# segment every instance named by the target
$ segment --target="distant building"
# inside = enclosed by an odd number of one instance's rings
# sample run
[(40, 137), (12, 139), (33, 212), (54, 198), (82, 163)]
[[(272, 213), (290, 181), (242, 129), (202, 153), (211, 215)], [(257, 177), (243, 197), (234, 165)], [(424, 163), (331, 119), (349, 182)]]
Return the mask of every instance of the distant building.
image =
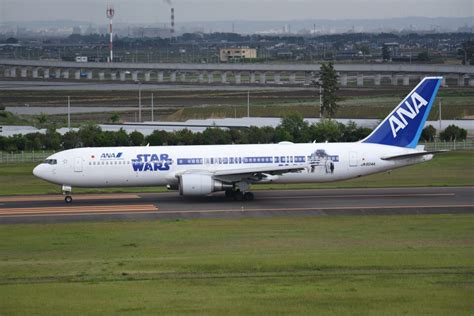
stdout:
[(388, 43), (384, 43), (383, 46), (385, 46), (387, 50), (388, 49), (391, 58), (395, 57), (399, 57), (400, 55), (400, 44), (397, 42), (390, 42)]
[(221, 48), (220, 51), (220, 61), (223, 62), (231, 62), (240, 61), (244, 59), (253, 59), (257, 58), (257, 53), (256, 49), (252, 48), (244, 47), (240, 47), (242, 48)]

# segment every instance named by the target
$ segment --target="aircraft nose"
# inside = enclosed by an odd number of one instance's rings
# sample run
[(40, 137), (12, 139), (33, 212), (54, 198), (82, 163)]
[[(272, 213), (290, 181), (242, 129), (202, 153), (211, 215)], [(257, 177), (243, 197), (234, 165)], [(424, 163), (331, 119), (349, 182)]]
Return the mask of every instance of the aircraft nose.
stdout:
[(33, 175), (39, 178), (42, 178), (42, 173), (41, 171), (42, 167), (43, 166), (40, 165), (36, 166), (33, 170)]

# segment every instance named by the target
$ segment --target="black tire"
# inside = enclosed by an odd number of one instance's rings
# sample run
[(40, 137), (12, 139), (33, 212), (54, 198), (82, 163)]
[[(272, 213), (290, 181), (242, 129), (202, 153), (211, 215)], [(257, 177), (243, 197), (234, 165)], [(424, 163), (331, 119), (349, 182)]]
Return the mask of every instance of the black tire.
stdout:
[(254, 200), (254, 194), (251, 192), (245, 192), (243, 196), (244, 200), (246, 201), (250, 201)]
[(65, 203), (72, 203), (72, 197), (68, 195), (69, 196), (66, 196), (64, 200), (65, 200)]
[(234, 194), (234, 200), (238, 201), (242, 201), (244, 198), (244, 194), (240, 191), (236, 191)]
[(225, 190), (225, 196), (228, 198), (233, 198), (235, 195), (235, 191), (231, 190)]

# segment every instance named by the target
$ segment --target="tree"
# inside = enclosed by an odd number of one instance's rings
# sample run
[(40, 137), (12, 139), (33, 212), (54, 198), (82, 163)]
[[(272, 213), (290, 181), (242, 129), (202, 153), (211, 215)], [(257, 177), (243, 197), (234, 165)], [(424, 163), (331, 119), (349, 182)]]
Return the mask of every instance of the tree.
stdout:
[(428, 142), (430, 141), (434, 141), (436, 134), (436, 130), (432, 125), (428, 125), (422, 130), (421, 137), (424, 141)]
[(322, 63), (320, 70), (320, 78), (319, 83), (322, 89), (322, 102), (321, 113), (322, 117), (326, 117), (330, 118), (334, 116), (337, 111), (338, 107), (336, 93), (338, 89), (337, 82), (338, 77), (333, 65), (330, 61), (329, 63)]
[(113, 113), (110, 117), (109, 119), (111, 121), (109, 122), (116, 123), (120, 121), (120, 115), (117, 113)]
[(144, 141), (144, 137), (143, 134), (135, 130), (129, 135), (131, 145), (134, 146), (139, 146), (143, 145)]
[(48, 116), (44, 113), (40, 113), (36, 118), (38, 124), (37, 125), (38, 128), (42, 128), (45, 127), (45, 126), (48, 121)]
[(418, 61), (422, 61), (425, 62), (430, 61), (430, 57), (428, 53), (429, 52), (420, 52), (417, 56)]
[(305, 122), (303, 117), (300, 113), (296, 112), (292, 112), (287, 114), (282, 118), (281, 123), (276, 129), (282, 129), (287, 132), (291, 135), (291, 140), (287, 140), (289, 141), (300, 142), (304, 142), (308, 141), (309, 135), (309, 126), (307, 122)]
[(310, 129), (311, 133), (310, 133), (312, 140), (316, 140), (318, 142), (326, 142), (324, 141), (333, 142), (337, 142), (341, 141), (343, 135), (343, 131), (342, 124), (337, 123), (336, 121), (332, 120), (322, 119), (319, 123), (311, 125)]
[(465, 64), (474, 65), (474, 41), (467, 41), (462, 43), (462, 47), (458, 50), (458, 54), (461, 59), (462, 59), (462, 63)]
[(440, 139), (446, 141), (461, 141), (466, 139), (467, 137), (467, 131), (464, 129), (454, 125), (449, 125), (444, 131), (440, 133)]

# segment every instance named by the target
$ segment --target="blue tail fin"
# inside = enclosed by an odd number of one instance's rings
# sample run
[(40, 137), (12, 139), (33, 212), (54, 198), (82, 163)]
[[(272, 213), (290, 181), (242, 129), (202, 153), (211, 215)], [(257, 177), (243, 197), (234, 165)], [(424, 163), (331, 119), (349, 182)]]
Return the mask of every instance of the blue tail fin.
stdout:
[(428, 116), (442, 80), (442, 77), (425, 77), (408, 95), (384, 120), (369, 136), (361, 141), (365, 143), (372, 143), (412, 148), (417, 146), (421, 133)]

